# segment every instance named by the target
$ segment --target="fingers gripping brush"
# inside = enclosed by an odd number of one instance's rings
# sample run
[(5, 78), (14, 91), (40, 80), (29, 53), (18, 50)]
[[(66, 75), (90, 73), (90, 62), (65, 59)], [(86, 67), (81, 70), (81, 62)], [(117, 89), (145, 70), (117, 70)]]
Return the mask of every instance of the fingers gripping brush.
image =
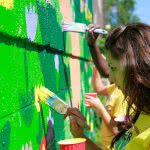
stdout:
[[(90, 28), (85, 24), (81, 23), (69, 22), (63, 22), (62, 25), (62, 31), (65, 32), (80, 32), (84, 33)], [(106, 30), (98, 28), (99, 29), (95, 29), (94, 32), (96, 33), (103, 34), (107, 34), (108, 32)]]

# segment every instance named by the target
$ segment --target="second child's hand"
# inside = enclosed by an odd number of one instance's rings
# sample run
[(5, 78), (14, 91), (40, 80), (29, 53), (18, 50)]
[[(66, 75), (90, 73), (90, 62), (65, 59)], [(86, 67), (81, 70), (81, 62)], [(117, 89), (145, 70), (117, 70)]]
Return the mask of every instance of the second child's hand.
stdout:
[(68, 116), (73, 116), (73, 117), (76, 121), (78, 125), (79, 126), (84, 129), (84, 128), (88, 130), (91, 128), (87, 125), (86, 120), (84, 116), (82, 114), (77, 108), (73, 107), (73, 109), (71, 106), (69, 109), (68, 107), (67, 114), (64, 115), (64, 119)]

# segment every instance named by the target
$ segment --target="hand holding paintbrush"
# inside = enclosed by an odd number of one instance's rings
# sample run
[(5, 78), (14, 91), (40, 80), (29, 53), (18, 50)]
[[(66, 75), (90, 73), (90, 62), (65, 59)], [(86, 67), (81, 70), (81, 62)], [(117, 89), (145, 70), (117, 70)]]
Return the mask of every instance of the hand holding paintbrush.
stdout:
[(64, 120), (67, 116), (71, 117), (70, 116), (74, 118), (76, 121), (79, 127), (80, 126), (81, 128), (85, 128), (89, 130), (89, 126), (87, 124), (85, 119), (80, 111), (76, 108), (72, 108), (68, 107), (68, 105), (54, 93), (49, 90), (46, 88), (42, 86), (40, 87), (35, 88), (35, 99), (36, 99), (35, 101), (36, 105), (41, 101), (48, 105), (56, 111), (61, 114), (64, 114)]
[(74, 118), (74, 120), (77, 125), (78, 126), (83, 129), (84, 129), (84, 128), (88, 130), (91, 128), (87, 125), (86, 120), (85, 118), (79, 110), (80, 109), (74, 108), (76, 107), (72, 108), (70, 107), (69, 109), (68, 107), (67, 114), (64, 115), (64, 120), (67, 116), (71, 117), (69, 118), (73, 120)]
[(92, 47), (96, 44), (96, 41), (99, 35), (99, 33), (94, 32), (98, 27), (96, 25), (92, 24), (91, 23), (88, 27), (88, 32), (87, 41), (89, 46)]
[(87, 125), (86, 120), (80, 111), (76, 108), (68, 108), (68, 112), (70, 123), (70, 130), (74, 137), (84, 137), (84, 129), (90, 130), (90, 127)]

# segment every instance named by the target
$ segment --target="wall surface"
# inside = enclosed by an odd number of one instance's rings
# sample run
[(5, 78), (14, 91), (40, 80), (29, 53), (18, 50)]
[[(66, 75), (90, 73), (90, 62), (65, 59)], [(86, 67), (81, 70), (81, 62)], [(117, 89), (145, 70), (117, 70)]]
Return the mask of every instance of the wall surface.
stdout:
[(62, 21), (74, 21), (89, 24), (92, 19), (92, 0), (12, 0), (0, 0), (0, 150), (51, 150), (58, 149), (57, 141), (73, 137), (72, 136), (69, 129), (69, 119), (63, 120), (63, 116), (57, 113), (44, 103), (40, 102), (40, 112), (35, 105), (35, 96), (34, 89), (41, 85), (49, 89), (55, 93), (67, 103), (79, 108), (85, 116), (88, 123), (91, 127), (91, 131), (85, 131), (88, 136), (92, 138), (94, 137), (94, 112), (84, 107), (84, 93), (91, 90), (91, 86), (92, 65), (90, 61), (91, 57), (89, 51), (86, 41), (85, 35), (80, 33), (62, 33)]

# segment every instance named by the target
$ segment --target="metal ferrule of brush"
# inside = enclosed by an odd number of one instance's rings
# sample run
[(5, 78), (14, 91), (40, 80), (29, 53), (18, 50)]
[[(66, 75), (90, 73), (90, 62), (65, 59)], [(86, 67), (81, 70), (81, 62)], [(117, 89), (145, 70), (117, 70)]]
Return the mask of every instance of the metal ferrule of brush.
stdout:
[(50, 106), (52, 106), (54, 101), (59, 98), (55, 95), (52, 97), (48, 97), (47, 102), (48, 102)]
[(68, 108), (67, 104), (62, 101), (64, 100), (62, 100), (58, 97), (55, 95), (53, 97), (49, 97), (47, 100), (47, 101), (51, 108), (52, 108), (56, 111), (61, 114), (66, 114), (67, 112), (67, 108)]

